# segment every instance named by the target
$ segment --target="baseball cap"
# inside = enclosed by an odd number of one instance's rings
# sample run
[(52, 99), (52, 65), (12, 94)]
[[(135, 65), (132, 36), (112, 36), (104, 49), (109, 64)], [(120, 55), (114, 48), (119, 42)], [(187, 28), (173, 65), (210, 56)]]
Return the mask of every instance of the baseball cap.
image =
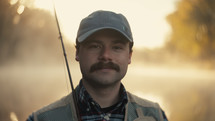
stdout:
[(107, 29), (112, 29), (117, 31), (123, 35), (125, 37), (131, 42), (133, 43), (133, 39), (131, 29), (129, 24), (125, 16), (121, 14), (116, 13), (109, 11), (100, 10), (92, 13), (81, 21), (77, 34), (76, 42), (82, 43), (80, 42), (82, 42), (88, 37), (94, 33), (100, 30)]

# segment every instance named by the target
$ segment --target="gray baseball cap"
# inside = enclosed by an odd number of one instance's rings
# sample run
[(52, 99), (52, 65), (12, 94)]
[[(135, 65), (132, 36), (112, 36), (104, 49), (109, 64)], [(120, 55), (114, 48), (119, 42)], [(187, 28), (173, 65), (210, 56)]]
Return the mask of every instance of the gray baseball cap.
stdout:
[(119, 32), (124, 36), (131, 42), (133, 42), (133, 39), (131, 29), (129, 24), (126, 18), (126, 17), (121, 14), (113, 13), (115, 12), (99, 10), (92, 13), (81, 21), (77, 34), (76, 42), (77, 42), (81, 43), (82, 42), (88, 37), (94, 33), (100, 30), (107, 29), (111, 29), (115, 30)]

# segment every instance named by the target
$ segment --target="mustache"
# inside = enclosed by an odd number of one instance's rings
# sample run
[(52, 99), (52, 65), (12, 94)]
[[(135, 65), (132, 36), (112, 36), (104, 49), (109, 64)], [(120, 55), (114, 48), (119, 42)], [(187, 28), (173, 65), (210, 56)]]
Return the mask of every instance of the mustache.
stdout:
[(116, 64), (112, 62), (105, 63), (103, 62), (100, 62), (93, 64), (90, 69), (90, 72), (93, 72), (97, 70), (104, 69), (113, 69), (117, 71), (118, 73), (120, 71), (120, 67)]

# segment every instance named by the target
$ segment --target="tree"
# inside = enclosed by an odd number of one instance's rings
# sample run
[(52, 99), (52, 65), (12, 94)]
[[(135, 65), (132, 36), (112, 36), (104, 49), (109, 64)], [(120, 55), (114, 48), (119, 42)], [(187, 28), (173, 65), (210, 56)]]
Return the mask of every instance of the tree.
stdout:
[[(31, 4), (31, 0), (27, 0), (25, 3), (26, 0), (22, 0), (22, 3), (19, 1), (11, 5), (8, 0), (1, 0), (0, 9), (0, 66), (11, 61), (18, 61), (23, 63), (27, 63), (33, 61), (39, 64), (44, 63), (48, 64), (53, 62), (54, 64), (57, 59), (61, 59), (61, 49), (60, 42), (58, 39), (58, 32), (55, 19), (48, 11), (38, 9), (34, 9), (27, 6)], [(24, 8), (21, 12), (19, 10), (20, 6)], [(52, 51), (55, 50), (56, 52)]]
[(172, 33), (170, 39), (166, 44), (166, 46), (171, 52), (180, 54), (180, 55), (189, 59), (196, 60), (214, 60), (215, 58), (215, 1), (213, 0), (181, 0), (177, 5), (177, 10), (171, 14), (167, 16), (167, 19), (170, 24), (172, 28)]

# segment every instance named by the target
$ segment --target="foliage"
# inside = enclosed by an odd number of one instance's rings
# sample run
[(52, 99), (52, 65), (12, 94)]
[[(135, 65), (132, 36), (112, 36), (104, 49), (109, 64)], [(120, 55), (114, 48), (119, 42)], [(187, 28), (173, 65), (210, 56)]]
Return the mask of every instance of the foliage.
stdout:
[[(18, 1), (14, 4), (10, 4), (8, 0), (1, 0), (0, 9), (0, 34), (1, 38), (0, 39), (0, 65), (2, 65), (9, 62), (13, 62), (18, 61), (25, 64), (30, 63), (46, 64), (55, 63), (57, 59), (62, 59), (61, 56), (62, 55), (61, 50), (60, 42), (58, 39), (58, 32), (55, 19), (48, 11), (37, 9), (29, 8), (30, 2), (24, 2)], [(23, 11), (18, 11), (20, 7), (24, 7)]]
[(166, 44), (166, 46), (173, 54), (177, 53), (186, 58), (194, 60), (211, 60), (215, 59), (215, 1), (213, 0), (181, 0), (177, 5), (177, 10), (171, 14), (167, 17), (168, 22), (171, 24), (172, 29), (172, 33), (170, 39)]

